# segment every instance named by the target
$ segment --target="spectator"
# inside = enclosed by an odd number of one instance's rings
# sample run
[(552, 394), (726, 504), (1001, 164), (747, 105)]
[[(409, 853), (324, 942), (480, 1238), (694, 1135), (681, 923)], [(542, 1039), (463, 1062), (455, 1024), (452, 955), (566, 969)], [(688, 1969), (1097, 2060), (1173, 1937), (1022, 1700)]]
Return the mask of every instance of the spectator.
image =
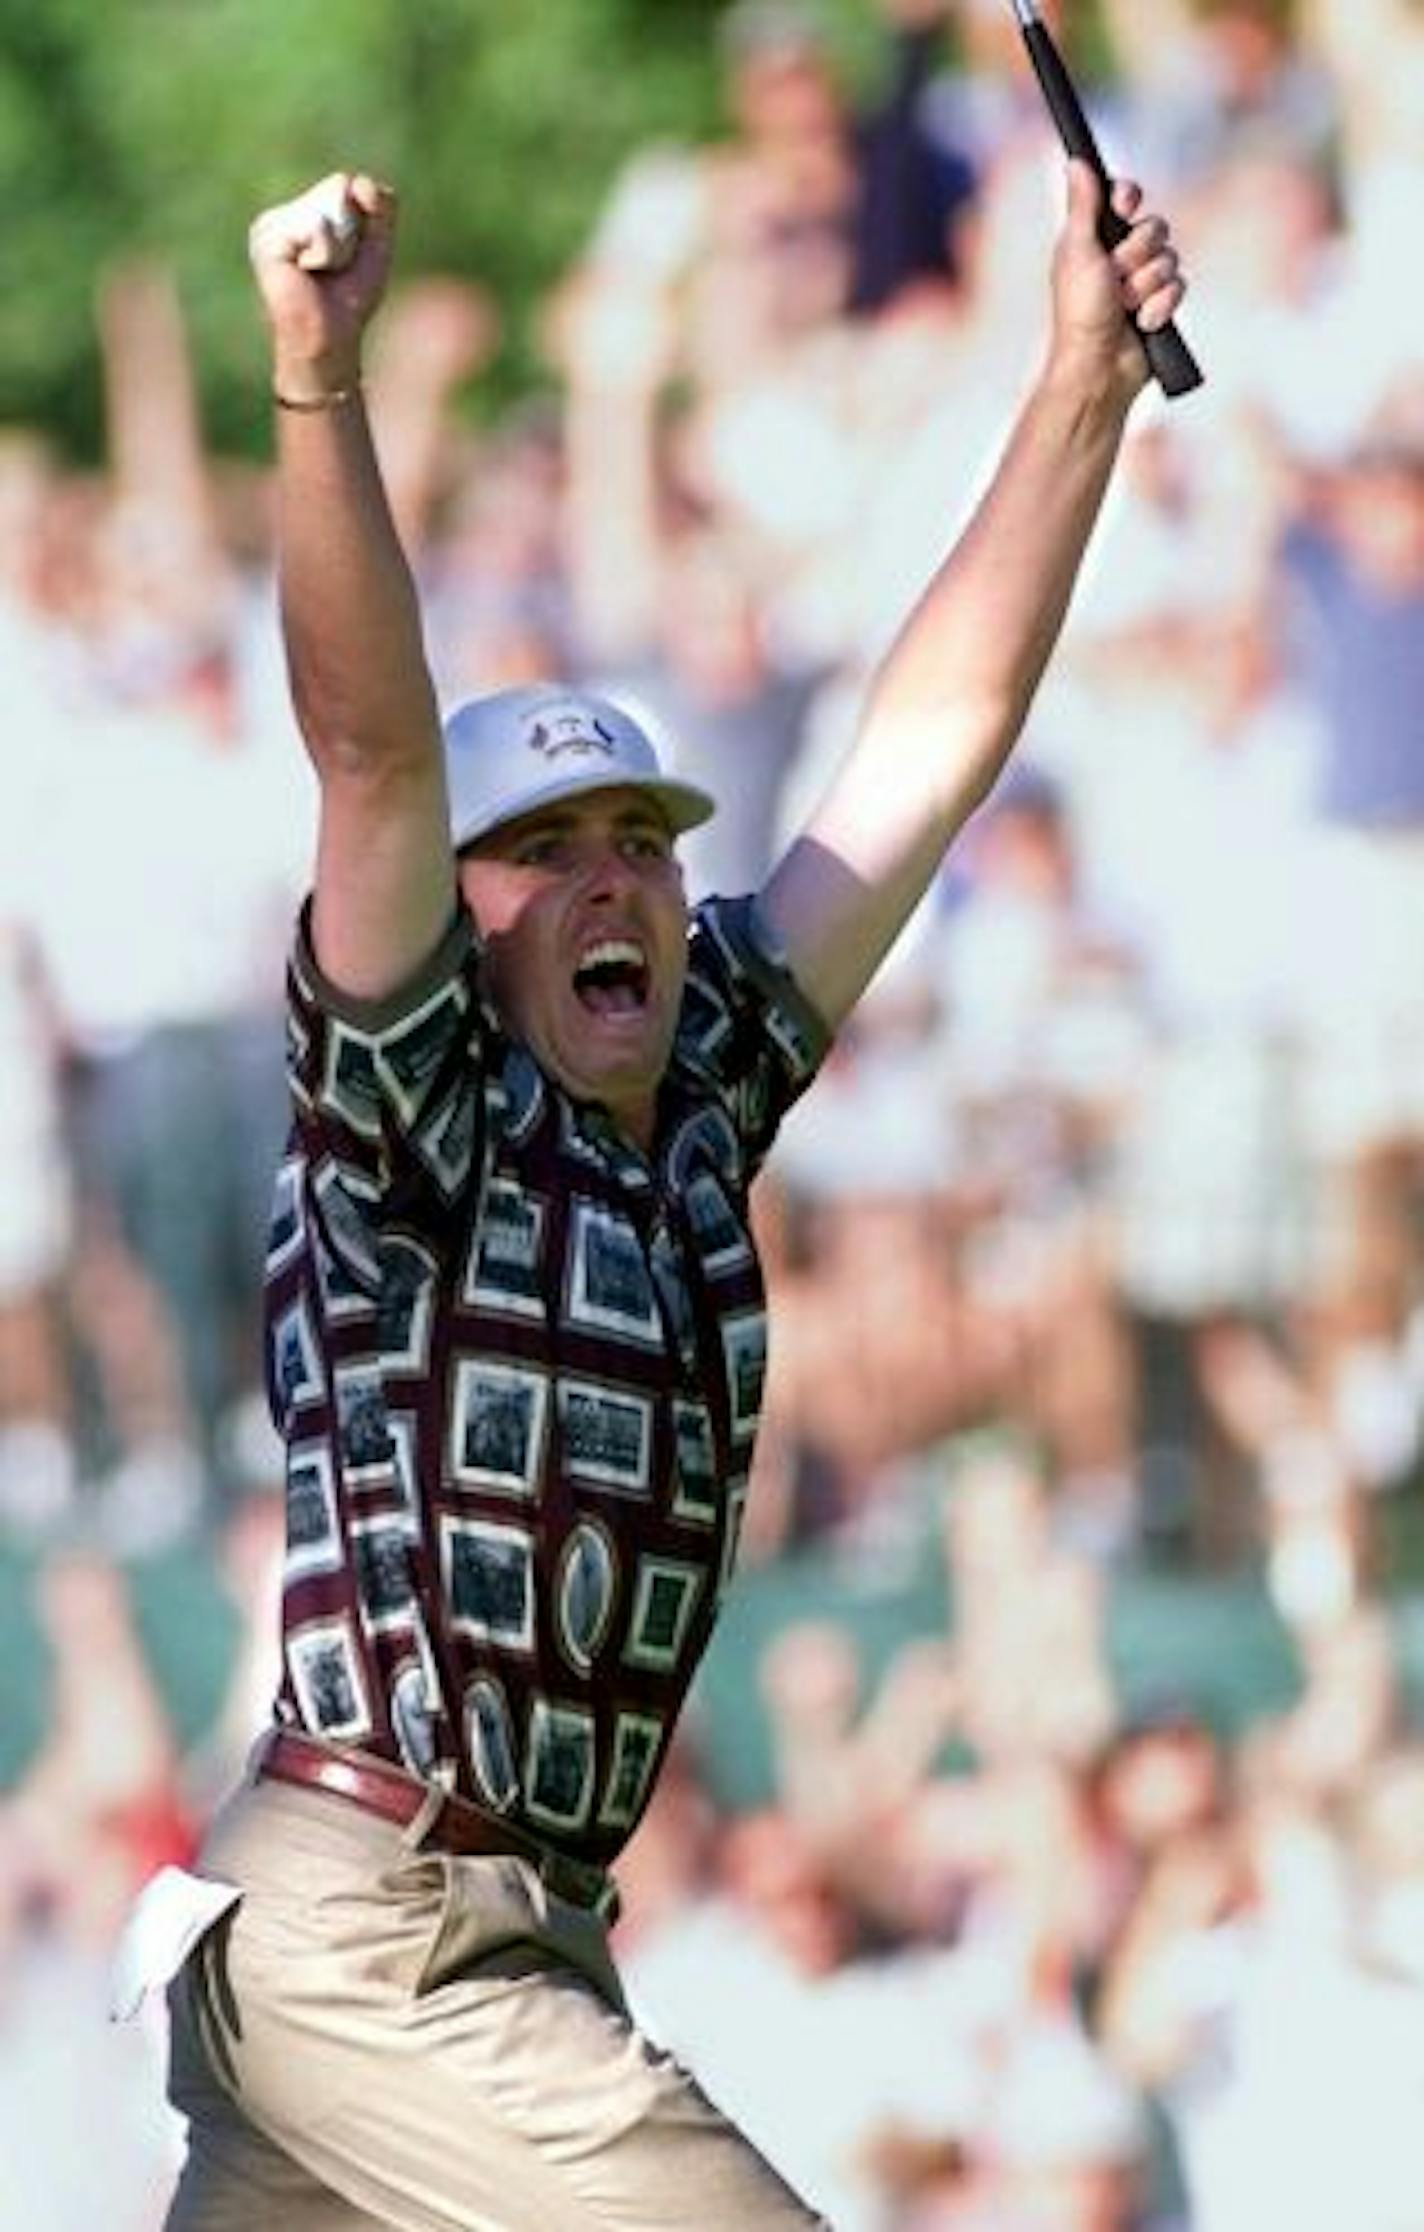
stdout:
[(1364, 1482), (1383, 1487), (1406, 1476), (1418, 1452), (1420, 1403), (1406, 1347), (1418, 1295), (1418, 1255), (1410, 1225), (1421, 1181), (1420, 1138), (1424, 1131), (1424, 1008), (1410, 960), (1424, 931), (1424, 770), (1416, 744), (1424, 693), (1424, 447), (1409, 415), (1370, 428), (1328, 480), (1321, 508), (1291, 528), (1282, 554), (1297, 627), (1292, 639), (1301, 681), (1321, 718), (1320, 833), (1307, 899), (1309, 922), (1336, 927), (1312, 949), (1310, 993), (1301, 1020), (1310, 1143), (1320, 1165), (1323, 1257), (1316, 1297), (1319, 1343), (1316, 1382), (1350, 1464)]
[[(110, 1471), (113, 1523), (136, 1539), (193, 1522), (222, 1459), (224, 1422), (254, 1387), (250, 1323), (262, 1267), (252, 1237), (282, 1120), (280, 1021), (268, 991), (269, 945), (292, 899), (293, 822), (300, 831), (305, 796), (247, 728), (237, 686), (234, 585), (217, 537), (191, 406), (187, 364), (168, 289), (149, 272), (114, 275), (105, 302), (115, 481), (90, 551), (89, 590), (63, 741), (54, 737), (32, 801), (36, 827), (64, 827), (67, 842), (52, 865), (28, 857), (24, 920), (65, 1052), (67, 1116), (82, 1211), (76, 1307), (104, 1396), (83, 1423), (86, 1465)], [(123, 831), (125, 874), (112, 875), (116, 831)]]
[(1116, 2054), (1137, 2081), (1160, 2085), (1180, 2138), (1194, 2232), (1235, 2232), (1285, 2210), (1293, 2225), (1383, 2227), (1413, 2222), (1418, 2199), (1407, 2136), (1413, 2118), (1393, 2077), (1406, 2058), (1416, 2065), (1424, 2004), (1415, 1988), (1382, 1990), (1351, 1949), (1345, 1854), (1326, 1821), (1304, 1804), (1265, 1791), (1254, 1799), (1235, 1834), (1187, 1837), (1163, 1856), (1123, 1937), (1109, 1982), (1106, 2032)]
[[(47, 2232), (76, 2232), (98, 2216), (121, 2232), (152, 2232), (176, 2162), (176, 2129), (160, 2097), (161, 2036), (110, 2032), (106, 2019), (108, 1964), (118, 1924), (140, 1884), (161, 1865), (190, 1858), (194, 1826), (178, 1794), (174, 1732), (140, 1643), (124, 1578), (103, 1554), (75, 1548), (46, 1557), (37, 1601), (51, 1669), (49, 1734), (18, 1785), (0, 1801), (0, 2007), (3, 2011), (7, 2080), (0, 2102), (0, 2204), (5, 2222), (43, 2223)], [(103, 2150), (74, 2145), (75, 2086), (115, 2120)]]
[(1298, 37), (1292, 0), (1153, 0), (1146, 6), (1107, 0), (1106, 14), (1116, 53), (1135, 91), (1131, 126), (1155, 177), (1190, 188), (1208, 180), (1237, 154), (1263, 147), (1286, 147), (1313, 164), (1332, 162), (1341, 122), (1337, 81)]

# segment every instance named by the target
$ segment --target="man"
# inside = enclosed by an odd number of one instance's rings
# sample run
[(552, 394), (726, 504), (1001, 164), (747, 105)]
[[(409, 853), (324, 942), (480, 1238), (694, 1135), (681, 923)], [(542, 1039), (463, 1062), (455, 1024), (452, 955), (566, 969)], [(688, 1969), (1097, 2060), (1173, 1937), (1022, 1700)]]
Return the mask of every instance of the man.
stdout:
[(169, 2226), (188, 2232), (581, 2228), (806, 2227), (817, 2220), (684, 2074), (632, 2027), (608, 1954), (609, 1864), (641, 1815), (732, 1564), (760, 1402), (765, 1333), (746, 1191), (779, 1123), (1009, 750), (1058, 629), (1144, 365), (1122, 311), (1156, 327), (1184, 293), (1165, 227), (1116, 188), (1131, 233), (1111, 261), (1096, 243), (1097, 184), (1079, 169), (1055, 265), (1051, 346), (992, 488), (883, 667), (856, 747), (819, 812), (755, 897), (686, 915), (674, 840), (711, 810), (705, 793), (664, 777), (645, 738), (618, 708), (555, 688), (497, 695), (438, 720), (410, 577), (390, 522), (360, 396), (360, 343), (390, 270), (395, 198), (366, 174), (341, 174), (257, 220), (251, 253), (272, 334), (281, 504), (281, 588), (294, 700), (322, 789), (317, 868), (290, 973), (293, 1134), (276, 1186), (268, 1301), (272, 1402), (290, 1450), (284, 1675), (274, 1729), (211, 1835), (167, 1962), (197, 1941), (173, 1988), (173, 2098), (191, 2121), (190, 2152)]

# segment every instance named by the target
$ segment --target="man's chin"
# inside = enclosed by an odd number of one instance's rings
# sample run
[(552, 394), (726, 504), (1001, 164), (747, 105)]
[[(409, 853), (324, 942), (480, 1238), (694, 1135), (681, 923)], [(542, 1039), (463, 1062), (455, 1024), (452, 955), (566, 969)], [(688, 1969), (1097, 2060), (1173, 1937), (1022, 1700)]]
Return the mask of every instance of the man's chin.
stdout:
[(642, 1015), (593, 1019), (563, 1037), (559, 1045), (533, 1051), (556, 1081), (576, 1099), (608, 1101), (656, 1094), (671, 1052), (668, 1036), (649, 1015)]

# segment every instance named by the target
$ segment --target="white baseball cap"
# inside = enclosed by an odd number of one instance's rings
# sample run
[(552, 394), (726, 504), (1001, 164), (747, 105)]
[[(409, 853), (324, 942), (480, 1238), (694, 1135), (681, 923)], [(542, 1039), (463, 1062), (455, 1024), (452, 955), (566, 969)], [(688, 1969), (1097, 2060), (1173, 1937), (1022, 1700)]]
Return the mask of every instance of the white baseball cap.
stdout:
[(629, 713), (604, 698), (549, 682), (510, 688), (464, 702), (444, 720), (443, 730), (452, 844), (457, 851), (501, 825), (565, 798), (600, 789), (630, 786), (655, 799), (676, 835), (707, 821), (716, 809), (711, 795), (694, 785), (665, 775), (651, 740)]

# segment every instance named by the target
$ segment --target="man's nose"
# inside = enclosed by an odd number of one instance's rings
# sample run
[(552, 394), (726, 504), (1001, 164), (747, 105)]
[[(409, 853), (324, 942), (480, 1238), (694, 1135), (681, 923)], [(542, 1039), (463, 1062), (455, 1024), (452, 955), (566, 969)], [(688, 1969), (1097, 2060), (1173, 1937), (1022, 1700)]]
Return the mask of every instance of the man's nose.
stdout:
[(585, 881), (588, 894), (592, 898), (613, 899), (623, 896), (635, 882), (633, 867), (616, 842), (611, 841), (606, 844), (600, 843), (591, 848), (585, 871)]

